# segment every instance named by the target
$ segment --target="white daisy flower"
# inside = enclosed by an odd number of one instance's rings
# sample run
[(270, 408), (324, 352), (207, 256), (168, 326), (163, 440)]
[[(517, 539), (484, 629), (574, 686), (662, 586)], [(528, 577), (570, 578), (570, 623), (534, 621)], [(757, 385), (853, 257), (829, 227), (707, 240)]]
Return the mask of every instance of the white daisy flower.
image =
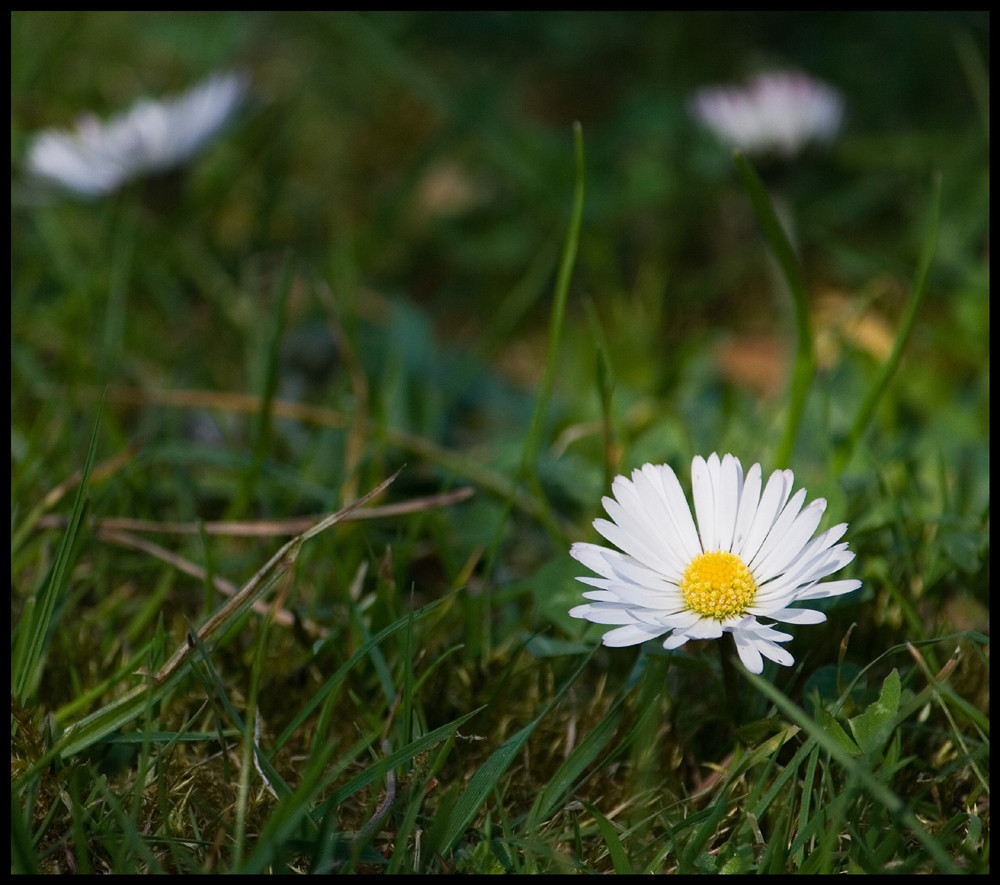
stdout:
[(697, 119), (713, 131), (720, 140), (747, 153), (775, 152), (786, 157), (793, 156), (810, 142), (827, 142), (833, 139), (840, 129), (843, 113), (843, 99), (836, 90), (801, 73), (791, 72), (772, 72), (759, 75), (750, 81), (747, 87), (714, 87), (697, 90), (692, 99), (692, 110)]
[(795, 659), (779, 643), (793, 638), (758, 618), (793, 624), (817, 624), (827, 619), (820, 610), (792, 607), (798, 602), (819, 599), (855, 591), (862, 583), (855, 579), (820, 582), (854, 559), (846, 543), (837, 543), (848, 527), (842, 523), (812, 538), (827, 504), (820, 498), (803, 507), (806, 495), (804, 488), (789, 497), (793, 487), (792, 470), (775, 470), (762, 490), (762, 467), (755, 463), (744, 476), (740, 461), (732, 455), (711, 455), (707, 460), (697, 455), (692, 462), (692, 485), (697, 526), (676, 475), (668, 465), (645, 464), (628, 478), (619, 475), (613, 482), (614, 498), (603, 497), (603, 504), (612, 521), (595, 519), (595, 529), (623, 552), (588, 543), (573, 543), (570, 555), (601, 577), (579, 577), (579, 581), (597, 588), (582, 595), (591, 602), (570, 609), (570, 616), (619, 627), (604, 634), (603, 644), (616, 647), (632, 645), (667, 634), (662, 646), (674, 650), (691, 639), (715, 639), (732, 632), (742, 663), (754, 674), (763, 671), (762, 656), (788, 667)]
[(45, 130), (34, 137), (28, 150), (27, 169), (33, 177), (49, 181), (86, 196), (99, 196), (115, 190), (128, 180), (147, 173), (166, 170), (187, 160), (220, 131), (240, 101), (248, 85), (248, 78), (239, 72), (212, 76), (181, 95), (163, 100), (140, 100), (127, 111), (103, 123), (91, 114), (78, 119), (75, 131)]

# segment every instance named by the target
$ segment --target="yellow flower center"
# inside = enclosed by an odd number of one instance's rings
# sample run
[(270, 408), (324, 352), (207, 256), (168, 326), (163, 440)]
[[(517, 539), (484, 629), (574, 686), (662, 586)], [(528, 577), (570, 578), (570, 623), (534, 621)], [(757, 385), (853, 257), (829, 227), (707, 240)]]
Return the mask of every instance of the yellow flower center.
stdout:
[(756, 595), (757, 585), (750, 571), (740, 558), (733, 553), (720, 550), (701, 554), (693, 559), (685, 570), (680, 584), (683, 596), (691, 610), (705, 617), (721, 620), (744, 614)]

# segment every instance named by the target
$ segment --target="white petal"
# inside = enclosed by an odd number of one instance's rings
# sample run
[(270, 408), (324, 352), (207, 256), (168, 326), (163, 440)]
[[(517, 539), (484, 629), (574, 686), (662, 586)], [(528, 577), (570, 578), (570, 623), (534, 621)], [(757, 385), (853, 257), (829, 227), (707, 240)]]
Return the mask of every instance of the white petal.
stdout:
[(684, 535), (693, 532), (689, 508), (682, 495), (679, 510), (664, 498), (658, 475), (655, 471), (650, 475), (644, 468), (633, 472), (636, 481), (619, 498), (622, 508), (643, 514), (642, 528), (647, 544), (658, 551), (665, 564), (665, 572), (679, 579), (690, 558), (687, 553), (688, 543)]
[(718, 457), (714, 452), (707, 463), (700, 455), (693, 458), (691, 470), (692, 492), (702, 550), (707, 551), (719, 550), (718, 540), (717, 509)]
[(635, 624), (614, 629), (604, 634), (602, 641), (604, 645), (611, 647), (623, 647), (638, 644), (661, 635), (664, 631), (662, 627), (653, 627), (646, 625)]
[(766, 612), (767, 616), (784, 623), (797, 624), (805, 624), (809, 625), (821, 623), (827, 620), (825, 613), (816, 610), (806, 609), (785, 608), (774, 611)]
[(570, 554), (588, 568), (610, 579), (619, 580), (656, 590), (665, 589), (668, 585), (661, 574), (643, 565), (630, 556), (597, 545), (578, 543), (571, 547)]
[(637, 608), (619, 603), (598, 602), (576, 606), (568, 611), (571, 617), (585, 619), (595, 623), (604, 624), (627, 624), (648, 623), (637, 617)]
[(663, 647), (668, 650), (673, 650), (685, 644), (691, 637), (684, 631), (676, 631), (662, 641)]
[(829, 549), (825, 549), (830, 539), (840, 536), (831, 530), (815, 538), (806, 546), (798, 559), (789, 565), (786, 573), (761, 586), (756, 601), (783, 599), (790, 600), (796, 597), (797, 587), (808, 585), (836, 571), (854, 559), (854, 554), (848, 551), (846, 543)]
[(679, 629), (683, 631), (700, 620), (701, 616), (694, 612), (688, 610), (684, 611), (679, 611), (674, 614), (657, 614), (656, 621), (667, 627), (674, 629)]
[(666, 575), (675, 575), (679, 578), (687, 563), (679, 549), (679, 545), (670, 528), (657, 521), (649, 505), (632, 488), (629, 493), (623, 495), (623, 501), (604, 498), (605, 509), (622, 532), (632, 536), (647, 552), (642, 560)]
[(708, 618), (702, 617), (694, 624), (689, 627), (684, 628), (684, 631), (690, 639), (716, 639), (722, 636), (723, 632), (723, 627), (718, 621)]
[[(575, 580), (600, 589), (596, 591), (588, 591), (583, 594), (584, 598), (603, 599), (630, 604), (655, 611), (657, 615), (671, 616), (686, 609), (687, 605), (679, 589), (668, 584), (666, 590), (657, 590), (613, 579), (596, 578), (589, 576), (579, 576)], [(607, 596), (595, 594), (607, 592)]]
[(780, 646), (770, 642), (758, 640), (755, 644), (756, 649), (764, 656), (783, 666), (791, 666), (794, 662), (794, 658), (787, 650)]
[[(687, 604), (679, 590), (669, 594), (652, 591), (646, 588), (619, 582), (607, 582), (607, 585), (601, 588), (614, 594), (617, 601), (649, 610), (658, 615), (671, 616), (687, 609)], [(582, 582), (597, 586), (596, 581), (601, 579), (588, 581), (578, 578)]]
[(662, 508), (653, 516), (664, 520), (665, 525), (669, 523), (673, 528), (684, 561), (689, 562), (702, 552), (697, 532), (688, 502), (673, 470), (667, 465), (655, 466), (647, 463), (642, 469), (642, 476), (657, 493), (657, 497), (662, 503)]
[(742, 621), (732, 632), (736, 635), (745, 635), (757, 639), (775, 642), (789, 641), (792, 637), (791, 634), (781, 632), (768, 625), (762, 624), (754, 616), (749, 616)]
[(661, 556), (659, 552), (649, 546), (634, 532), (630, 532), (611, 522), (601, 519), (595, 519), (593, 524), (595, 529), (605, 538), (620, 549), (634, 558), (640, 563), (654, 570), (662, 572), (669, 570), (670, 566)]
[(860, 588), (862, 584), (861, 580), (850, 579), (826, 582), (817, 584), (797, 594), (796, 599), (801, 600), (808, 600), (826, 598), (851, 592)]
[[(809, 504), (793, 521), (779, 541), (767, 555), (762, 550), (754, 569), (754, 575), (765, 581), (785, 570), (802, 552), (818, 526), (826, 507), (826, 500), (818, 499)], [(781, 529), (777, 524), (773, 530), (778, 533)]]
[[(606, 590), (593, 590), (582, 593), (583, 598), (595, 601), (602, 601), (614, 603), (618, 603), (622, 602), (621, 597), (616, 593)], [(586, 583), (592, 583), (597, 580), (602, 579), (591, 579), (585, 580), (579, 577), (578, 579)]]
[(760, 653), (757, 648), (756, 642), (749, 636), (738, 632), (733, 634), (739, 656), (744, 666), (751, 672), (759, 675), (763, 669), (763, 661)]
[(796, 597), (802, 591), (798, 588), (806, 588), (839, 570), (849, 563), (854, 559), (855, 553), (848, 551), (846, 543), (824, 552), (807, 564), (807, 567), (795, 576), (794, 581), (782, 578), (795, 592)]
[(743, 482), (743, 474), (739, 460), (728, 454), (723, 457), (721, 464), (718, 494), (717, 516), (718, 536), (717, 540), (720, 550), (730, 551), (732, 546)]
[(749, 470), (743, 483), (739, 501), (739, 509), (736, 521), (733, 540), (730, 549), (735, 553), (742, 556), (741, 552), (755, 517), (759, 503), (762, 483), (761, 476), (761, 468), (759, 463), (755, 463)]
[(789, 494), (793, 478), (791, 470), (773, 472), (765, 487), (745, 541), (738, 555), (749, 565), (764, 542)]
[(748, 566), (756, 574), (760, 564), (770, 557), (771, 553), (781, 545), (788, 534), (798, 515), (806, 496), (806, 489), (800, 489), (788, 502), (774, 522), (768, 534), (760, 548), (751, 561), (746, 562)]

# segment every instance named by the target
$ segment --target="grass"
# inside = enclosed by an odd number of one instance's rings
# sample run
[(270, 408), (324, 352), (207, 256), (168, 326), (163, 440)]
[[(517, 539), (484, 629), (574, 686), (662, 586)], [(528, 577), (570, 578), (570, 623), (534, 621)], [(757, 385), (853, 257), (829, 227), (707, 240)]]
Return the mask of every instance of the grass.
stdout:
[[(184, 14), (12, 13), (11, 834), (12, 872), (679, 873), (989, 872), (989, 435), (988, 18), (973, 14)], [(824, 625), (793, 629), (794, 667), (728, 672), (714, 643), (604, 648), (600, 628), (567, 616), (583, 590), (568, 545), (589, 539), (612, 478), (648, 461), (684, 466), (712, 450), (795, 471), (796, 483), (830, 502), (823, 526), (846, 522), (860, 591), (830, 601)], [(31, 132), (184, 88), (211, 71), (237, 64), (252, 73), (253, 93), (234, 123), (182, 171), (132, 183), (104, 200), (42, 200), (20, 173)], [(700, 84), (737, 79), (764, 59), (802, 67), (842, 89), (850, 114), (839, 140), (783, 166), (728, 153), (691, 122), (685, 99)]]

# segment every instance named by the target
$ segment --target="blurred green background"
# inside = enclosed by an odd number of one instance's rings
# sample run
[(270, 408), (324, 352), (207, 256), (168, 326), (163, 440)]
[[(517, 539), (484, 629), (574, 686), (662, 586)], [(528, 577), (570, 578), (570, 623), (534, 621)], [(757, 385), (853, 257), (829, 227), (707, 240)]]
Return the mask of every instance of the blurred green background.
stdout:
[[(600, 416), (596, 352), (603, 337), (606, 375), (613, 381), (617, 467), (728, 448), (765, 461), (779, 439), (793, 333), (790, 306), (725, 148), (694, 122), (687, 107), (692, 89), (772, 67), (802, 69), (843, 92), (846, 128), (834, 145), (761, 170), (785, 210), (813, 303), (820, 377), (800, 440), (800, 466), (822, 466), (896, 333), (924, 234), (932, 176), (943, 178), (942, 226), (929, 289), (899, 379), (879, 413), (882, 452), (928, 446), (969, 476), (981, 474), (988, 417), (988, 17), (985, 13), (16, 13), (12, 15), (12, 457), (57, 400), (60, 446), (79, 454), (92, 423), (95, 385), (261, 392), (264, 386), (279, 267), (290, 254), (297, 273), (283, 320), (279, 396), (350, 409), (357, 395), (330, 327), (333, 310), (368, 382), (373, 421), (462, 449), (484, 445), (484, 459), (503, 465), (506, 441), (519, 452), (544, 354), (552, 287), (567, 222), (574, 172), (571, 124), (582, 122), (587, 168), (586, 209), (545, 453), (559, 455), (546, 476), (589, 508), (607, 479), (594, 465), (607, 455), (592, 425)], [(96, 202), (38, 203), (18, 175), (28, 139), (40, 127), (69, 125), (84, 111), (107, 116), (143, 96), (177, 93), (212, 72), (233, 67), (252, 74), (251, 98), (234, 124), (180, 173)], [(122, 434), (177, 435), (160, 409), (123, 417)], [(293, 470), (308, 440), (286, 427), (284, 457)], [(340, 486), (334, 456), (315, 478), (323, 488)]]
[[(28, 134), (44, 126), (68, 126), (80, 112), (111, 113), (139, 97), (179, 91), (213, 70), (239, 66), (253, 74), (252, 102), (238, 125), (196, 160), (174, 203), (123, 244), (120, 218), (95, 205), (57, 210), (71, 265), (51, 267), (52, 248), (37, 209), (15, 206), (15, 331), (61, 286), (86, 287), (88, 323), (73, 330), (86, 336), (100, 321), (112, 285), (128, 288), (129, 318), (155, 304), (166, 327), (159, 340), (200, 350), (199, 320), (207, 332), (233, 321), (218, 314), (254, 258), (263, 263), (286, 248), (338, 290), (364, 287), (420, 307), (456, 348), (517, 341), (509, 360), (531, 377), (530, 343), (547, 306), (555, 254), (563, 236), (573, 175), (571, 123), (582, 122), (587, 154), (588, 188), (584, 236), (575, 276), (573, 316), (580, 320), (580, 297), (591, 297), (614, 336), (650, 338), (615, 350), (615, 369), (647, 391), (666, 391), (687, 365), (688, 352), (722, 330), (773, 332), (782, 304), (766, 274), (766, 258), (725, 150), (692, 121), (685, 102), (700, 84), (742, 80), (747, 72), (769, 66), (801, 68), (844, 92), (847, 130), (832, 148), (781, 172), (814, 295), (875, 298), (891, 329), (911, 273), (932, 169), (945, 177), (945, 226), (935, 272), (941, 281), (963, 280), (984, 263), (987, 233), (986, 120), (975, 69), (988, 55), (988, 16), (971, 13), (716, 14), (640, 13), (133, 14), (31, 13), (12, 16), (12, 160), (15, 173)], [(922, 334), (957, 321), (965, 338), (974, 338), (983, 315), (935, 287)], [(964, 339), (946, 369), (969, 377), (980, 370), (985, 351)], [(136, 373), (134, 349), (141, 322), (129, 321), (117, 344), (120, 373)], [(235, 386), (236, 376), (207, 378), (206, 359), (179, 359), (189, 382)], [(124, 248), (143, 255), (135, 267), (116, 253)], [(125, 261), (127, 280), (108, 279)], [(163, 221), (179, 221), (163, 243)]]

